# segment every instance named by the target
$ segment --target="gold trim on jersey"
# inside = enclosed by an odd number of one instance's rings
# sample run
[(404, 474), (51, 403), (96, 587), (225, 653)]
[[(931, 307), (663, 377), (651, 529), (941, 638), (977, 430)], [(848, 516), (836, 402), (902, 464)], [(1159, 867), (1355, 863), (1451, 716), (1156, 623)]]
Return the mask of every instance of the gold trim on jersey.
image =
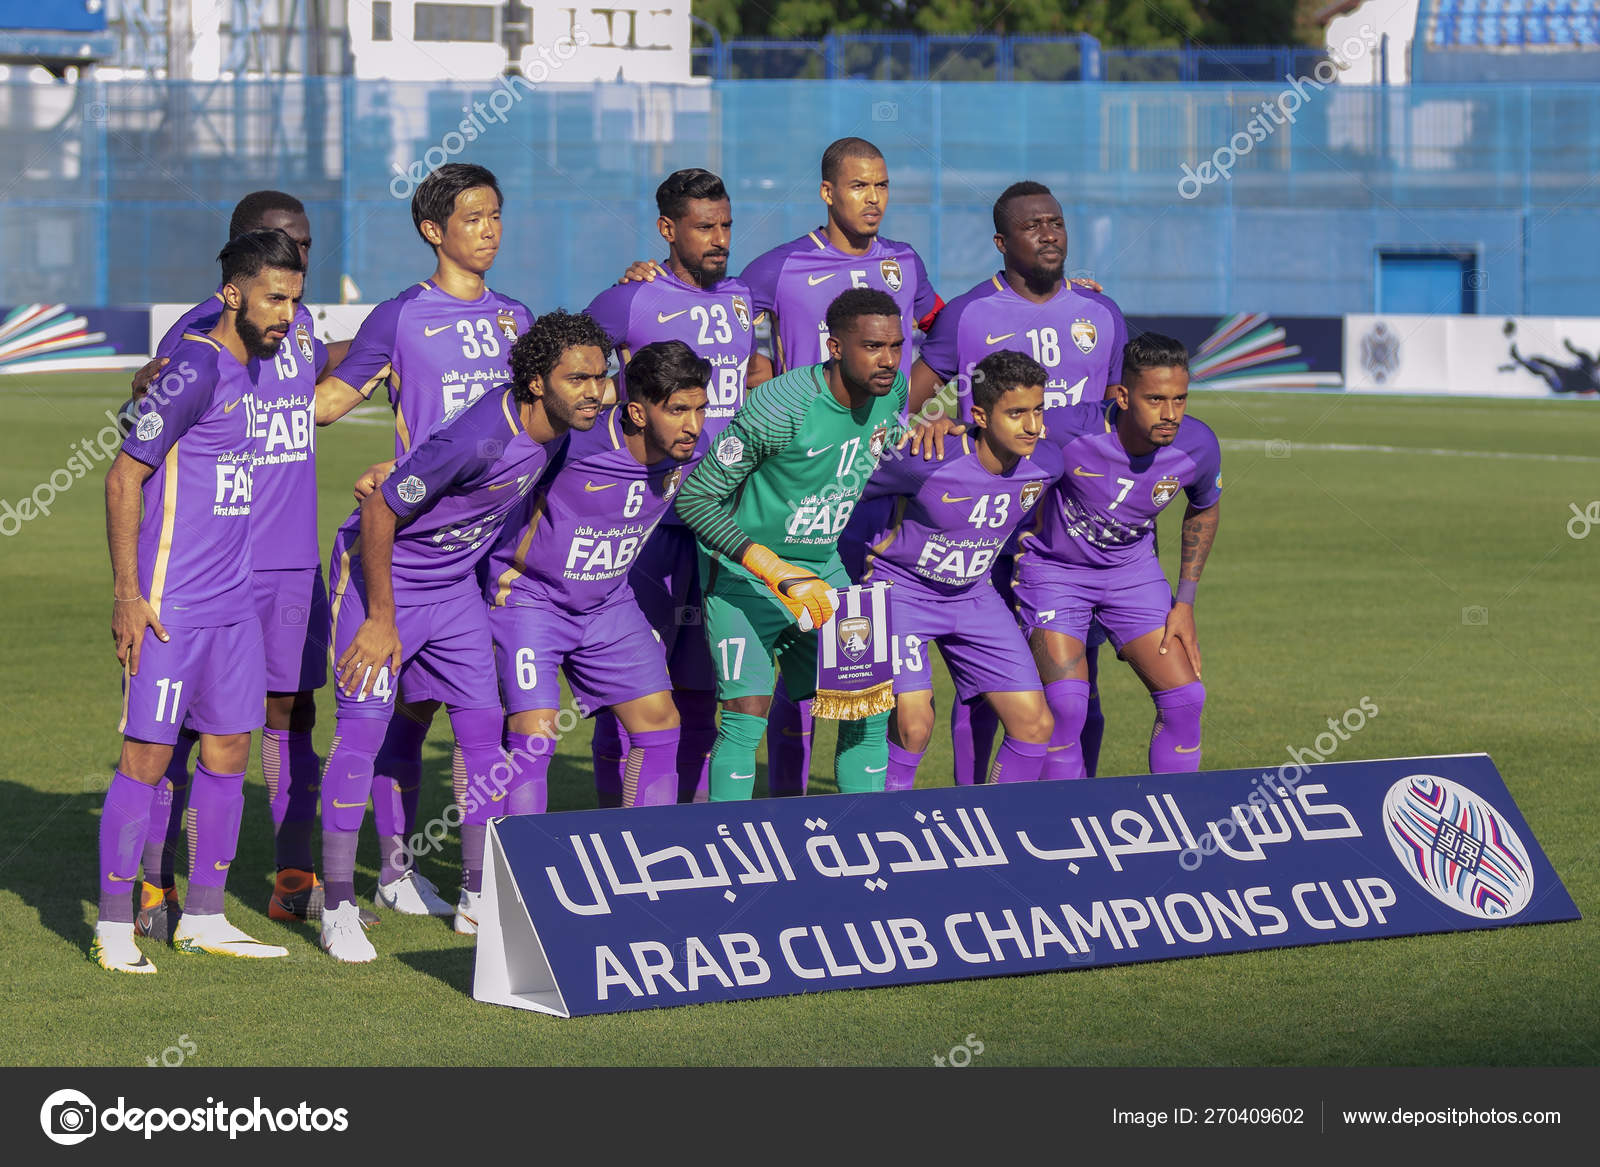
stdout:
[[(128, 662), (123, 663), (123, 695), (121, 715), (117, 729), (118, 734), (125, 734), (128, 718), (131, 687), (131, 679)], [(131, 650), (129, 659), (131, 662)]]
[(865, 558), (866, 566), (860, 582), (864, 584), (870, 582), (878, 561), (894, 542), (900, 534), (909, 500), (905, 495), (896, 497), (894, 514), (887, 534), (880, 543), (870, 546)]
[(409, 429), (404, 418), (402, 405), (397, 391), (396, 390), (395, 402), (396, 433), (400, 439), (403, 452), (409, 452), (411, 445), (411, 438)]
[(822, 239), (818, 237), (815, 230), (807, 231), (807, 236), (817, 245), (818, 249), (827, 250), (827, 243)]
[(509, 388), (504, 391), (502, 399), (502, 410), (514, 438), (520, 431), (517, 415), (512, 412), (513, 391)]
[(185, 332), (181, 339), (196, 340), (212, 345), (219, 352), (223, 351), (223, 345), (210, 336), (199, 333)]
[[(330, 622), (328, 656), (330, 670), (334, 672), (337, 683), (335, 652), (337, 622), (345, 591), (350, 586), (350, 570), (351, 552), (347, 548), (341, 555), (339, 566), (335, 579), (329, 580), (330, 586), (336, 586), (330, 611)], [(342, 584), (336, 585), (335, 580), (343, 580)]]
[(618, 405), (611, 408), (608, 420), (608, 432), (613, 444), (613, 449), (622, 449), (622, 443), (617, 432), (617, 420), (622, 408)]
[(163, 494), (161, 527), (155, 564), (152, 571), (149, 604), (159, 619), (161, 604), (170, 560), (175, 527), (179, 475), (178, 464), (179, 439), (171, 448), (163, 464)]
[(494, 607), (504, 607), (515, 580), (525, 574), (528, 555), (534, 535), (545, 510), (548, 496), (548, 488), (537, 497), (525, 532), (519, 541), (512, 566), (502, 573), (498, 581)]
[(991, 283), (995, 286), (996, 290), (1003, 291), (1007, 290), (1008, 285), (1003, 284), (998, 273), (991, 277)]

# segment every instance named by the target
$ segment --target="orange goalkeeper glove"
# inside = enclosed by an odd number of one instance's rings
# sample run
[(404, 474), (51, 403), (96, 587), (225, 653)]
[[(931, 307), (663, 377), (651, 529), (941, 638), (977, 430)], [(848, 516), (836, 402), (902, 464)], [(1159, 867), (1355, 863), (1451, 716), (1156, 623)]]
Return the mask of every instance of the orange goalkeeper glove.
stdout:
[(744, 553), (742, 565), (763, 581), (796, 619), (801, 630), (819, 629), (832, 617), (834, 608), (829, 595), (829, 585), (815, 574), (784, 561), (767, 547), (753, 543)]

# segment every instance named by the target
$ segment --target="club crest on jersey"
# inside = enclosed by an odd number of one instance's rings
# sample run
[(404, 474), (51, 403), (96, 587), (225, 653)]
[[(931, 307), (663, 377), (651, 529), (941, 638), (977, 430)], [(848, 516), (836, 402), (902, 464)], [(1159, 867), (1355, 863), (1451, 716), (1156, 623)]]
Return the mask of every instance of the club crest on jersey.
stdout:
[(669, 502), (673, 499), (681, 484), (683, 473), (682, 467), (678, 467), (670, 471), (664, 478), (662, 484), (662, 498)]
[(509, 309), (502, 309), (497, 312), (496, 322), (505, 337), (514, 341), (517, 337), (514, 313)]
[(417, 475), (410, 475), (401, 482), (397, 488), (397, 493), (401, 500), (411, 505), (416, 505), (422, 501), (426, 493), (426, 485)]
[(155, 440), (162, 432), (164, 425), (161, 415), (155, 412), (151, 412), (144, 415), (139, 421), (136, 428), (136, 435), (139, 441), (147, 442)]
[(1070, 329), (1070, 335), (1076, 346), (1081, 352), (1088, 354), (1094, 350), (1097, 340), (1097, 331), (1095, 325), (1090, 321), (1081, 319), (1073, 322)]
[(749, 305), (743, 296), (733, 295), (731, 299), (731, 304), (734, 314), (743, 330), (747, 332), (751, 329), (751, 319)]
[(891, 292), (898, 292), (902, 286), (902, 271), (898, 261), (891, 259), (887, 259), (880, 262), (880, 273), (885, 284)]
[(1039, 482), (1031, 482), (1024, 486), (1020, 495), (1020, 504), (1022, 509), (1025, 513), (1036, 503), (1043, 490), (1043, 484)]
[(1181, 482), (1177, 477), (1169, 475), (1159, 480), (1153, 487), (1151, 497), (1153, 504), (1158, 507), (1164, 507), (1177, 493), (1181, 487)]
[(297, 347), (301, 355), (307, 364), (314, 364), (314, 352), (312, 340), (309, 331), (303, 322), (296, 325), (295, 338)]
[(839, 619), (837, 623), (837, 637), (841, 649), (852, 662), (859, 661), (868, 650), (873, 630), (872, 620), (864, 615)]
[(744, 453), (744, 446), (741, 440), (734, 434), (726, 434), (716, 446), (716, 456), (718, 461), (726, 466), (734, 466), (740, 462)]
[(881, 458), (887, 441), (888, 431), (886, 423), (877, 426), (869, 439), (869, 452), (874, 459)]

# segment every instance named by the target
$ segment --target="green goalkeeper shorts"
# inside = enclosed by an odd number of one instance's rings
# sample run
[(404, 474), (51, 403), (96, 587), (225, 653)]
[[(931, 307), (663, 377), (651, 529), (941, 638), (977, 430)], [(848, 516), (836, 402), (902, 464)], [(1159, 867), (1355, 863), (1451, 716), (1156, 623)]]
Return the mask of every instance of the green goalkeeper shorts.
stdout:
[[(774, 660), (783, 674), (790, 697), (797, 701), (811, 697), (816, 687), (817, 631), (800, 631), (793, 615), (765, 585), (745, 571), (734, 570), (701, 552), (700, 566), (703, 589), (703, 619), (717, 680), (717, 696), (720, 702), (748, 696), (771, 696), (776, 680)], [(845, 588), (850, 581), (836, 554), (816, 573), (832, 587)]]

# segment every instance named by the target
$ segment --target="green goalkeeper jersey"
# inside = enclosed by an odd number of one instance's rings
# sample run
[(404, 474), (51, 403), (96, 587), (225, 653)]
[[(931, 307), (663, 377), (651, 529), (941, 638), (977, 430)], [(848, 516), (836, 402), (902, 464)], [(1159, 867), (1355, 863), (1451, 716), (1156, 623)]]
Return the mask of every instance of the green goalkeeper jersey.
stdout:
[(909, 397), (906, 377), (898, 375), (891, 391), (853, 410), (841, 405), (828, 389), (825, 364), (793, 369), (755, 388), (681, 489), (676, 502), (677, 512), (712, 556), (736, 567), (751, 543), (762, 544), (790, 563), (820, 571), (836, 556), (838, 540), (883, 452), (898, 441)]

